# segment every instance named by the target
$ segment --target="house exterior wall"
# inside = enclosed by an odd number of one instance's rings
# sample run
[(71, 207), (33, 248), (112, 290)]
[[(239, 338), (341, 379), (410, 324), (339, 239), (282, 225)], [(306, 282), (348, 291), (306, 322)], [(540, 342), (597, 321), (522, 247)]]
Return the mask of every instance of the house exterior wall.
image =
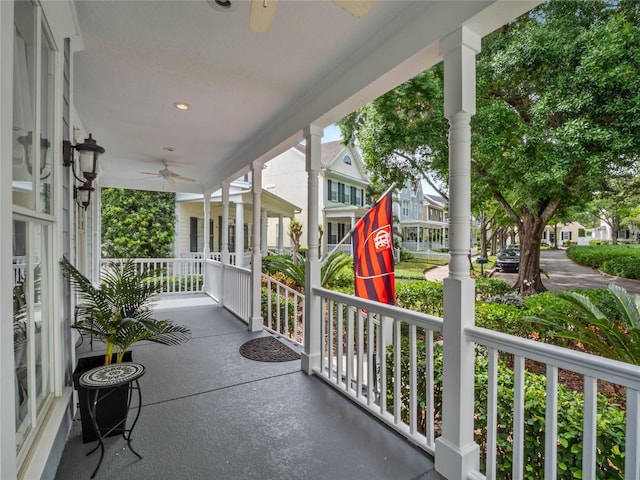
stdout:
[(562, 223), (555, 225), (547, 225), (543, 233), (542, 242), (551, 245), (555, 245), (554, 238), (557, 230), (557, 245), (561, 246), (566, 242), (577, 244), (580, 237), (585, 237), (587, 230), (583, 225), (577, 222), (572, 222), (570, 223)]
[[(5, 174), (0, 176), (0, 308), (3, 319), (13, 318), (0, 324), (0, 479), (53, 478), (71, 424), (73, 412), (71, 377), (74, 359), (73, 342), (70, 328), (70, 293), (63, 280), (58, 261), (63, 255), (78, 263), (84, 261), (83, 270), (91, 276), (95, 266), (91, 260), (92, 253), (99, 250), (99, 225), (95, 201), (87, 212), (78, 209), (73, 198), (73, 182), (69, 169), (62, 166), (62, 139), (73, 140), (72, 69), (72, 47), (68, 38), (76, 35), (72, 5), (60, 2), (22, 2), (2, 1), (0, 7), (0, 163)], [(29, 169), (19, 138), (29, 133), (49, 141), (45, 162), (39, 163), (37, 152), (31, 159), (34, 168)], [(24, 289), (26, 302), (16, 309), (15, 288)], [(75, 250), (81, 234), (84, 242), (82, 250)], [(22, 355), (26, 343), (30, 354)], [(78, 252), (87, 255), (80, 258)]]
[[(332, 236), (338, 237), (338, 224), (340, 224), (340, 232), (347, 231), (353, 221), (360, 217), (360, 210), (367, 204), (366, 189), (369, 181), (364, 172), (362, 162), (357, 152), (347, 147), (337, 147), (333, 141), (322, 146), (322, 163), (324, 167), (319, 176), (319, 204), (321, 208), (319, 219), (324, 228), (323, 243), (327, 243), (329, 232), (328, 222), (331, 222)], [(297, 146), (269, 161), (263, 171), (263, 188), (300, 207), (302, 211), (295, 218), (303, 224), (303, 233), (300, 240), (303, 247), (307, 247), (307, 237), (306, 212), (308, 203), (307, 190), (307, 177), (304, 151)], [(355, 187), (359, 190), (358, 197), (362, 198), (361, 205), (350, 204), (351, 188), (349, 192), (349, 203), (333, 200), (328, 187), (331, 180), (335, 194), (339, 184), (350, 187)], [(268, 246), (277, 246), (277, 218), (270, 218), (268, 225)], [(284, 240), (282, 244), (286, 247), (293, 246), (287, 234), (290, 219), (283, 219)], [(345, 156), (349, 156), (350, 164), (344, 162)]]
[[(296, 219), (303, 224), (303, 233), (301, 237), (301, 242), (306, 248), (307, 238), (306, 211), (308, 199), (307, 194), (307, 175), (305, 167), (305, 154), (297, 148), (292, 148), (266, 163), (262, 175), (262, 184), (263, 188), (302, 208), (301, 212), (295, 215)], [(278, 243), (277, 234), (279, 219), (271, 217), (268, 221), (267, 234), (267, 245), (274, 248)], [(291, 241), (287, 234), (290, 219), (283, 218), (283, 244), (286, 248), (291, 246)]]

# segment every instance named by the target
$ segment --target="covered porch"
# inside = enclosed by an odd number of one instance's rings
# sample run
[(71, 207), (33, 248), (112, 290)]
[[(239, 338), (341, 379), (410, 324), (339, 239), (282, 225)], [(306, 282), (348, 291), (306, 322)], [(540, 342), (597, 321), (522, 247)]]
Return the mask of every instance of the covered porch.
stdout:
[[(426, 452), (407, 442), (316, 377), (304, 374), (300, 369), (300, 361), (262, 362), (247, 359), (238, 352), (244, 342), (267, 334), (263, 332), (250, 333), (242, 321), (203, 294), (160, 299), (156, 306), (157, 314), (190, 327), (194, 336), (187, 344), (170, 348), (149, 344), (139, 345), (133, 350), (134, 361), (144, 364), (148, 368), (141, 380), (143, 408), (132, 438), (133, 446), (144, 458), (140, 461), (126, 447), (126, 442), (120, 437), (109, 437), (104, 459), (96, 478), (125, 477), (129, 478), (250, 479), (419, 479), (424, 480), (441, 478), (434, 470), (432, 459)], [(80, 421), (74, 421), (55, 479), (87, 478), (97, 463), (98, 454), (84, 456), (94, 445), (81, 443)], [(104, 352), (98, 344), (91, 352), (87, 339), (76, 349), (79, 357)]]

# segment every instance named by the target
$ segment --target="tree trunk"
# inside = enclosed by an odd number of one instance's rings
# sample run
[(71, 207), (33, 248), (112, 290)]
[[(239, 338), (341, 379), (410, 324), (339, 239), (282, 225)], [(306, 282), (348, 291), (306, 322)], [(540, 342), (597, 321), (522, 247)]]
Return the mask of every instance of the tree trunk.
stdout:
[(614, 216), (611, 223), (612, 231), (612, 245), (617, 245), (618, 241), (617, 243), (619, 233), (620, 221), (619, 217)]
[(546, 290), (542, 282), (539, 264), (540, 258), (540, 245), (546, 223), (540, 217), (525, 211), (522, 216), (522, 227), (520, 232), (520, 263), (518, 277), (514, 287), (519, 294), (526, 295), (542, 292)]
[(487, 216), (483, 211), (480, 215), (480, 257), (487, 257)]

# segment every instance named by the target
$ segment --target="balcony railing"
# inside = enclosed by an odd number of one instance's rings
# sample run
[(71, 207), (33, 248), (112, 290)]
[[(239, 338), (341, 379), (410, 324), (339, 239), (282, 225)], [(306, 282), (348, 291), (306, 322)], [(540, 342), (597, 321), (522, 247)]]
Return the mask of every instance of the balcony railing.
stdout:
[[(544, 462), (544, 479), (566, 478), (558, 459), (558, 447), (567, 437), (559, 438), (558, 412), (571, 406), (558, 403), (558, 369), (577, 373), (582, 376), (584, 383), (583, 394), (577, 398), (583, 399), (582, 428), (574, 426), (576, 435), (583, 438), (574, 438), (568, 448), (576, 457), (582, 455), (581, 477), (574, 473), (573, 477), (586, 479), (605, 478), (598, 470), (598, 461), (619, 474), (619, 470), (606, 455), (608, 451), (597, 429), (597, 419), (600, 414), (598, 398), (598, 381), (603, 381), (624, 387), (626, 391), (626, 418), (625, 439), (616, 439), (615, 445), (609, 445), (624, 452), (624, 478), (616, 474), (615, 478), (640, 479), (640, 367), (532, 340), (525, 339), (478, 327), (466, 328), (466, 339), (486, 348), (488, 359), (488, 372), (486, 456), (486, 478), (491, 480), (502, 477), (497, 473), (497, 461), (501, 461), (497, 446), (497, 440), (501, 432), (511, 436), (512, 447), (512, 478), (522, 478), (527, 468), (532, 468), (531, 463), (542, 458)], [(545, 413), (542, 443), (545, 447), (534, 459), (525, 455), (526, 429), (531, 420), (525, 404), (525, 359), (540, 362), (546, 370)], [(498, 354), (509, 354), (513, 368), (513, 399), (512, 426), (498, 422)]]
[[(140, 270), (151, 272), (150, 280), (158, 289), (158, 293), (167, 294), (182, 294), (192, 292), (201, 292), (204, 278), (203, 273), (203, 260), (196, 258), (138, 258), (133, 260)], [(126, 259), (110, 259), (101, 259), (101, 266), (113, 262), (122, 262)]]
[(373, 415), (428, 452), (433, 454), (436, 434), (436, 420), (441, 414), (435, 410), (434, 391), (441, 388), (434, 378), (434, 336), (442, 333), (442, 319), (389, 305), (368, 301), (322, 288), (313, 288), (313, 294), (321, 298), (321, 368), (316, 373), (330, 384), (355, 401)]

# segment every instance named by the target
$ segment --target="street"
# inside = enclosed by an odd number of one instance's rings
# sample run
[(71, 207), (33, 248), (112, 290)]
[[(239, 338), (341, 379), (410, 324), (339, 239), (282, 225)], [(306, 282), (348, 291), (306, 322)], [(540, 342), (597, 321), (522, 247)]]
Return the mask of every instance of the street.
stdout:
[[(571, 289), (606, 289), (609, 284), (613, 283), (621, 286), (631, 293), (640, 293), (640, 281), (614, 277), (577, 264), (568, 258), (565, 250), (560, 249), (556, 250), (541, 250), (541, 269), (543, 273), (543, 284), (549, 291), (559, 291)], [(517, 273), (504, 273), (495, 271), (493, 278), (500, 278), (512, 284), (517, 280)]]

